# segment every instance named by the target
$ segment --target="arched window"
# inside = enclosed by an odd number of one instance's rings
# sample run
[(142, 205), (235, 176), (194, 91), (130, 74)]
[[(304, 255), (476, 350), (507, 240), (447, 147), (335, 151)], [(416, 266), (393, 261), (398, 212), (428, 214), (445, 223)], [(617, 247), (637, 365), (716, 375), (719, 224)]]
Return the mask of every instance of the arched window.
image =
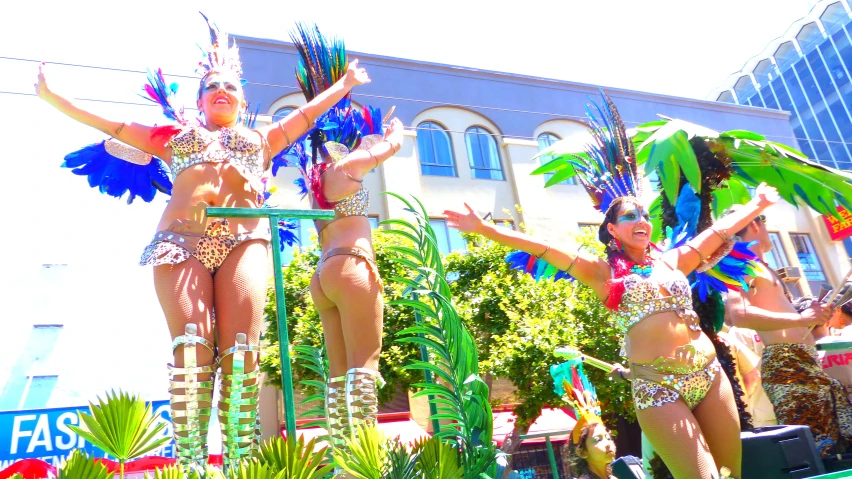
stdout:
[(440, 125), (433, 122), (427, 121), (420, 123), (417, 127), (417, 137), (418, 153), (421, 166), (421, 175), (456, 177), (456, 172), (450, 138), (445, 129)]
[(502, 169), (501, 163), (496, 140), (493, 134), (485, 128), (478, 126), (467, 128), (465, 135), (466, 146), (473, 178), (499, 180), (504, 180), (504, 175)]
[[(550, 132), (546, 132), (539, 135), (537, 139), (539, 150), (540, 152), (551, 146), (561, 139), (558, 136)], [(571, 177), (560, 182), (557, 184), (564, 185), (575, 185), (576, 183), (575, 177)], [(553, 157), (549, 155), (540, 158), (541, 164), (543, 165), (553, 160)], [(553, 177), (553, 173), (545, 173), (545, 181), (549, 181)]]
[(287, 107), (283, 107), (277, 110), (272, 116), (272, 121), (275, 122), (280, 120), (284, 118), (296, 109), (294, 108), (296, 107), (288, 106)]

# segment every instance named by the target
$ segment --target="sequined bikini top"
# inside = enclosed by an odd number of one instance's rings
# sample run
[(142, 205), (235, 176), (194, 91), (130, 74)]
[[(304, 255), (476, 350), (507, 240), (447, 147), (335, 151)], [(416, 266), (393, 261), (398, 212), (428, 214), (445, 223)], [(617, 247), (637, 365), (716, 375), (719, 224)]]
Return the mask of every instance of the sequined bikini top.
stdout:
[[(655, 266), (650, 276), (646, 278), (634, 273), (624, 277), (624, 285), (625, 291), (618, 309), (614, 315), (620, 326), (627, 332), (636, 324), (646, 318), (656, 314), (668, 311), (676, 311), (681, 318), (687, 310), (692, 311), (692, 295), (690, 285), (684, 274), (679, 270), (673, 270), (661, 264)], [(668, 292), (669, 296), (664, 296), (660, 293), (661, 288)], [(692, 329), (691, 316), (688, 321)]]
[(334, 209), (336, 216), (338, 215), (342, 217), (355, 216), (367, 216), (369, 205), (369, 194), (367, 189), (361, 186), (358, 191), (342, 199), (335, 204)]
[[(215, 163), (228, 162), (248, 181), (253, 190), (260, 194), (265, 190), (262, 181), (265, 172), (264, 167), (264, 151), (265, 141), (259, 133), (256, 138), (249, 138), (232, 128), (221, 128), (213, 133), (201, 127), (189, 127), (182, 130), (169, 141), (173, 154), (171, 166), (171, 171), (173, 179), (186, 169), (201, 163)], [(215, 141), (219, 141), (222, 148), (206, 148)]]

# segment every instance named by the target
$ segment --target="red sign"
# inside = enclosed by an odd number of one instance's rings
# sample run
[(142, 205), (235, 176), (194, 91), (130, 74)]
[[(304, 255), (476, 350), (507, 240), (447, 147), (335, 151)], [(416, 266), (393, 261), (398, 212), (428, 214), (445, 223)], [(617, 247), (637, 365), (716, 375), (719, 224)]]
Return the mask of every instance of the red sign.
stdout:
[(824, 221), (826, 225), (830, 238), (835, 241), (844, 239), (848, 237), (852, 236), (852, 214), (848, 210), (841, 206), (837, 206), (837, 210), (842, 218), (842, 222), (835, 217), (828, 215), (822, 215)]

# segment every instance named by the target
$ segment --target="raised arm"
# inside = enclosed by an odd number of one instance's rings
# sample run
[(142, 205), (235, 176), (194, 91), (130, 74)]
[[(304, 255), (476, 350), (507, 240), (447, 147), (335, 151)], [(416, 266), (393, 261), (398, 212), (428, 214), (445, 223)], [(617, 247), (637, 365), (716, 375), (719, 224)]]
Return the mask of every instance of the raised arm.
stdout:
[(685, 274), (691, 273), (707, 258), (711, 257), (725, 242), (750, 224), (768, 207), (777, 202), (780, 198), (776, 189), (765, 184), (761, 184), (757, 189), (754, 199), (737, 211), (718, 220), (709, 228), (699, 234), (685, 245), (673, 251), (665, 254), (676, 256), (676, 258), (668, 258), (671, 264), (677, 264), (679, 269)]
[(547, 242), (536, 239), (530, 235), (498, 227), (491, 223), (483, 221), (469, 205), (465, 204), (466, 212), (458, 212), (450, 210), (443, 211), (448, 219), (448, 226), (467, 232), (480, 234), (491, 240), (514, 249), (521, 250), (541, 258), (558, 269), (566, 271), (579, 281), (594, 289), (600, 298), (604, 298), (606, 294), (605, 282), (611, 277), (609, 264), (600, 258), (580, 252), (581, 247), (570, 247), (552, 246)]
[(323, 195), (331, 201), (336, 201), (355, 192), (366, 174), (390, 158), (400, 149), (403, 139), (403, 125), (399, 119), (394, 118), (385, 132), (385, 139), (366, 150), (355, 150), (347, 155), (324, 173)]
[(61, 112), (79, 122), (96, 129), (122, 142), (166, 161), (170, 161), (170, 153), (167, 147), (153, 143), (150, 137), (152, 128), (134, 123), (120, 122), (109, 120), (94, 114), (75, 105), (70, 101), (51, 91), (48, 87), (43, 70), (43, 62), (39, 67), (38, 81), (35, 85), (36, 95)]
[(306, 105), (296, 109), (283, 119), (258, 129), (261, 134), (265, 135), (269, 144), (272, 156), (276, 155), (307, 132), (318, 118), (336, 104), (356, 86), (371, 82), (365, 69), (357, 67), (358, 61), (357, 59), (349, 64), (346, 75), (326, 90), (314, 98)]
[(734, 326), (751, 329), (758, 331), (770, 331), (823, 325), (830, 317), (832, 309), (816, 301), (812, 307), (800, 313), (792, 312), (775, 312), (752, 305), (752, 300), (757, 293), (756, 289), (752, 288), (749, 292), (742, 292), (731, 290), (727, 293), (726, 306), (726, 312)]

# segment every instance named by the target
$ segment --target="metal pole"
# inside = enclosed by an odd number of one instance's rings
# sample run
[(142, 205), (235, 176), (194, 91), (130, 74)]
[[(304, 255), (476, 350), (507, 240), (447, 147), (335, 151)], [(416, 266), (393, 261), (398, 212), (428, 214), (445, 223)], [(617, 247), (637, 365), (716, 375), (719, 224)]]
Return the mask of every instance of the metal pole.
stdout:
[(555, 456), (551, 440), (549, 435), (545, 437), (546, 441), (546, 445), (553, 479), (559, 479), (555, 457)]
[(287, 318), (280, 249), (281, 249), (281, 242), (277, 229), (279, 219), (278, 215), (269, 215), (270, 226), (275, 225), (272, 229), (272, 251), (274, 274), (275, 291), (277, 324), (279, 340), (279, 357), (280, 361), (282, 390), (285, 408), (285, 425), (288, 438), (296, 438), (296, 418), (291, 363), (289, 333), (287, 325)]
[(281, 371), (281, 384), (284, 401), (285, 417), (285, 426), (288, 437), (296, 438), (296, 426), (295, 409), (291, 363), (289, 334), (287, 326), (287, 319), (281, 259), (281, 242), (277, 229), (280, 218), (297, 219), (333, 219), (334, 212), (326, 210), (289, 210), (269, 208), (235, 208), (207, 207), (207, 217), (254, 218), (268, 218), (270, 222), (272, 252), (274, 273), (277, 324), (279, 339), (279, 352)]

